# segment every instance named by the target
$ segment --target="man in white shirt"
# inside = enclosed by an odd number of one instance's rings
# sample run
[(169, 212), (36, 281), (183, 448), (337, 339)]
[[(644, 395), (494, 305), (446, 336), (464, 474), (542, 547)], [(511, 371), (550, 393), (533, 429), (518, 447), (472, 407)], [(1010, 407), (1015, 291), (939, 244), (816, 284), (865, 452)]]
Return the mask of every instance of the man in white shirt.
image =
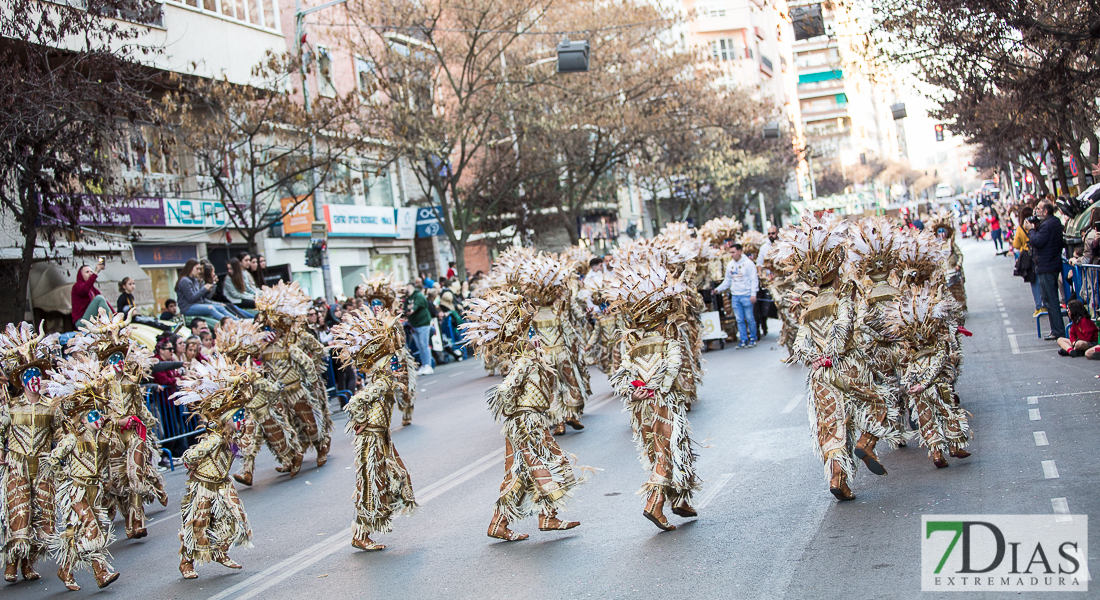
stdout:
[(753, 306), (757, 299), (756, 295), (759, 288), (756, 265), (743, 254), (743, 246), (739, 243), (735, 243), (730, 247), (731, 253), (731, 259), (726, 268), (724, 280), (715, 290), (715, 294), (729, 290), (731, 297), (731, 302), (738, 326), (739, 340), (738, 349), (755, 347), (757, 339), (757, 327), (753, 312)]
[(767, 235), (768, 241), (761, 246), (756, 259), (756, 264), (762, 267), (764, 264), (764, 260), (772, 250), (778, 237), (778, 228), (774, 225), (768, 228)]

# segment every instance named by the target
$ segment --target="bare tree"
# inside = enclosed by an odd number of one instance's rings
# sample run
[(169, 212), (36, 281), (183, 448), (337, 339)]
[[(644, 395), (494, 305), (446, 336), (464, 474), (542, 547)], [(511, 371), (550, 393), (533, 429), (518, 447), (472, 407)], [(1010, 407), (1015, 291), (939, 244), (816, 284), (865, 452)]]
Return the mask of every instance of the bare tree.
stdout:
[(159, 13), (160, 7), (152, 0), (88, 0), (84, 3), (46, 2), (35, 0), (9, 0), (0, 14), (0, 178), (0, 205), (15, 218), (22, 241), (21, 262), (8, 264), (0, 278), (10, 297), (0, 310), (4, 322), (21, 321), (26, 313), (29, 275), (40, 241), (52, 247), (58, 233), (79, 231), (80, 214), (110, 210), (108, 197), (95, 195), (115, 187), (114, 149), (121, 143), (127, 121), (149, 117), (148, 93), (154, 83), (149, 71), (137, 63), (157, 50), (137, 43), (142, 29), (115, 18), (143, 19)]

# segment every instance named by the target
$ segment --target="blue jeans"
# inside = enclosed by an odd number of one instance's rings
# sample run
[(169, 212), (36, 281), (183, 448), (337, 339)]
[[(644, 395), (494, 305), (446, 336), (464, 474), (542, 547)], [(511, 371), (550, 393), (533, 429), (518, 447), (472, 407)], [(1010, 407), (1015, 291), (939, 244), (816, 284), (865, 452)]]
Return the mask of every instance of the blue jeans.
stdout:
[(995, 229), (991, 231), (991, 236), (995, 246), (995, 250), (999, 252), (1003, 250), (1002, 231), (1001, 229)]
[(193, 305), (185, 312), (185, 316), (190, 317), (197, 317), (212, 318), (220, 320), (225, 317), (238, 318), (238, 316), (228, 311), (222, 306), (218, 304), (202, 303)]
[(414, 340), (419, 356), (420, 366), (432, 367), (432, 359), (430, 339), (431, 333), (431, 324), (421, 327), (411, 327)]
[(737, 323), (739, 336), (739, 344), (746, 344), (752, 342), (756, 342), (757, 326), (754, 315), (753, 306), (749, 295), (739, 296), (735, 296), (731, 295), (731, 302)]
[(1042, 300), (1048, 311), (1048, 315), (1051, 331), (1055, 337), (1066, 337), (1064, 323), (1062, 318), (1058, 290), (1060, 273), (1056, 272), (1036, 274), (1041, 293)]
[(1040, 288), (1037, 277), (1036, 280), (1030, 283), (1032, 293), (1035, 306), (1035, 310), (1039, 310), (1044, 307), (1042, 299)]

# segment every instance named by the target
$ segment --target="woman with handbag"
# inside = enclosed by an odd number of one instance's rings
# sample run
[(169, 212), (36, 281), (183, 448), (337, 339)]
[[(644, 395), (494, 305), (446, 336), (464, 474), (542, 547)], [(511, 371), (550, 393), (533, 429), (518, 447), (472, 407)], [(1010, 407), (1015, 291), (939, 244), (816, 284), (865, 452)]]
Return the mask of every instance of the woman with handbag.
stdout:
[(1018, 217), (1018, 226), (1011, 243), (1016, 252), (1016, 262), (1013, 274), (1021, 277), (1030, 285), (1035, 305), (1035, 311), (1033, 316), (1038, 317), (1047, 313), (1046, 309), (1041, 300), (1040, 290), (1031, 254), (1031, 249), (1023, 225), (1027, 220), (1033, 216), (1033, 209), (1025, 206), (1020, 209)]

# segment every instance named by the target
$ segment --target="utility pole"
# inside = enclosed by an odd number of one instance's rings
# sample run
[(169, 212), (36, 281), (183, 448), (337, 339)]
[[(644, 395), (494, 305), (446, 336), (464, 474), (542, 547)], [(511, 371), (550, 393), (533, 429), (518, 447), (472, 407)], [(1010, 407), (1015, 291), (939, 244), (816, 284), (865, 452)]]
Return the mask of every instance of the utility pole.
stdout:
[[(301, 0), (296, 0), (295, 21), (295, 42), (299, 64), (299, 70), (303, 99), (303, 108), (308, 115), (311, 111), (311, 104), (308, 86), (306, 63), (304, 59), (305, 16), (324, 9), (347, 2), (347, 0), (333, 0), (317, 6), (306, 9), (302, 8)], [(315, 170), (311, 168), (308, 173), (310, 186), (313, 191), (314, 214), (315, 222), (324, 222), (324, 193), (318, 184)], [(335, 302), (328, 247), (326, 242), (322, 255), (322, 270), (324, 293), (327, 302)], [(316, 152), (315, 140), (311, 132), (309, 142), (309, 153), (311, 162)]]

